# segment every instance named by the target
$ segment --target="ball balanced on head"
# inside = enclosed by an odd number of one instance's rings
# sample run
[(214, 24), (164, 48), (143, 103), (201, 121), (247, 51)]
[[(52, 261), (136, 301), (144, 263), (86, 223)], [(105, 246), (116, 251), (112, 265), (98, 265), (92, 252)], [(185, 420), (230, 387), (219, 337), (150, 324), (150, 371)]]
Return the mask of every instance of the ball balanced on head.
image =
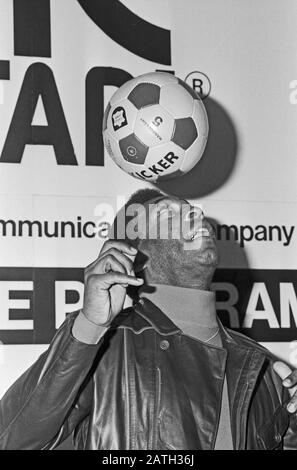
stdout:
[(207, 141), (208, 133), (208, 122), (206, 110), (199, 96), (183, 81), (169, 73), (161, 72), (154, 72), (137, 77), (128, 81), (115, 92), (106, 108), (103, 121), (103, 133), (104, 143), (109, 155), (120, 168), (135, 177), (152, 182), (173, 178), (189, 172), (201, 158)]

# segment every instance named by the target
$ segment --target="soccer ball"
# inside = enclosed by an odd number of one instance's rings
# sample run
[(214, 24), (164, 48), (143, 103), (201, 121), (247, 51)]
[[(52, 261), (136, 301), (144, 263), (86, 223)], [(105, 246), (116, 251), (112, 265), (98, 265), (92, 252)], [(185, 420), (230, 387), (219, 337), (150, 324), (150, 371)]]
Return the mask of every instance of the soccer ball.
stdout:
[(190, 171), (201, 158), (207, 141), (208, 131), (208, 122), (206, 110), (199, 96), (183, 81), (171, 74), (163, 72), (156, 72), (142, 75), (128, 81), (117, 90), (110, 100), (105, 111), (103, 121), (103, 136), (105, 148), (110, 156), (120, 168), (134, 177), (151, 182), (161, 181), (182, 175)]

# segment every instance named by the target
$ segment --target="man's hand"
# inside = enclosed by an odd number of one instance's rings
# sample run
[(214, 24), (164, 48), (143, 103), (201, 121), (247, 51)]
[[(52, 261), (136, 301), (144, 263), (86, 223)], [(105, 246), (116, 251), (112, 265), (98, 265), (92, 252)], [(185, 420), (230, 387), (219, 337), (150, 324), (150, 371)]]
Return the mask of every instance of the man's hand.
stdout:
[(108, 326), (116, 315), (122, 310), (128, 285), (139, 286), (143, 283), (143, 279), (136, 278), (133, 269), (133, 262), (137, 253), (136, 249), (121, 241), (111, 241), (107, 240), (104, 244), (97, 259), (85, 269), (85, 276), (84, 274), (85, 286), (83, 312), (88, 319), (98, 325), (104, 326)]
[(282, 383), (284, 387), (288, 388), (291, 397), (290, 401), (287, 405), (287, 408), (290, 413), (295, 413), (297, 409), (297, 368), (293, 372), (288, 365), (281, 361), (277, 361), (272, 365), (275, 371), (283, 381)]

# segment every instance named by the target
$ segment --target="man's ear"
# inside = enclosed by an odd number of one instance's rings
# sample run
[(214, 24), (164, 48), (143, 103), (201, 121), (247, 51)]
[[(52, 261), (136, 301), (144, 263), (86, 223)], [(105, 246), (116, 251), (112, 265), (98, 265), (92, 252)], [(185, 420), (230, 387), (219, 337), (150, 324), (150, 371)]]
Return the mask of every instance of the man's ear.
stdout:
[[(144, 274), (144, 272), (148, 258), (141, 250), (139, 250), (139, 245), (135, 247), (138, 249), (138, 250), (137, 254), (134, 260), (133, 266), (134, 270), (136, 276), (145, 279)], [(139, 298), (138, 292), (139, 288), (140, 287), (129, 285), (127, 289), (127, 294), (133, 301), (137, 302)]]

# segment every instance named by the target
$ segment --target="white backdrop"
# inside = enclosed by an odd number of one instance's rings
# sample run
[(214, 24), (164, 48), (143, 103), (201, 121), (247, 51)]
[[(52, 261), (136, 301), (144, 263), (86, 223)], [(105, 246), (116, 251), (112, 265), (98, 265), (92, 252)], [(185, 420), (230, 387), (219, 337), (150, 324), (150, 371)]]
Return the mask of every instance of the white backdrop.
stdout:
[[(296, 229), (297, 189), (297, 31), (296, 26), (297, 4), (295, 0), (163, 0), (122, 0), (121, 5), (129, 9), (138, 22), (150, 23), (162, 29), (160, 35), (153, 34), (150, 41), (143, 41), (147, 50), (129, 50), (128, 35), (133, 33), (133, 26), (125, 24), (111, 9), (119, 2), (111, 2), (102, 11), (103, 2), (79, 2), (71, 0), (40, 0), (43, 10), (33, 13), (34, 1), (15, 2), (0, 0), (0, 267), (0, 378), (0, 397), (9, 386), (45, 349), (56, 327), (60, 325), (66, 313), (80, 307), (82, 298), (81, 269), (97, 257), (102, 241), (92, 236), (91, 222), (98, 222), (98, 204), (108, 202), (116, 208), (134, 191), (150, 184), (125, 175), (106, 155), (103, 166), (98, 119), (102, 114), (102, 107), (95, 108), (103, 79), (105, 105), (116, 88), (108, 84), (129, 74), (133, 76), (156, 70), (170, 71), (194, 86), (202, 77), (204, 90), (211, 84), (210, 95), (203, 100), (209, 113), (210, 137), (204, 157), (190, 175), (161, 185), (161, 189), (203, 204), (204, 211), (220, 225), (233, 226), (231, 240), (222, 228), (220, 241), (221, 261), (214, 287), (218, 292), (219, 307), (227, 321), (264, 344), (297, 367), (297, 301), (296, 297), (297, 237)], [(112, 23), (112, 30), (117, 36), (110, 37), (91, 17), (93, 6), (105, 25)], [(19, 221), (39, 221), (42, 233), (35, 224), (31, 234), (25, 226), (20, 230)], [(63, 236), (55, 230), (55, 224), (73, 222), (73, 232), (68, 228)], [(66, 125), (60, 127), (62, 108)], [(87, 13), (81, 6), (87, 3), (91, 6)], [(46, 236), (45, 222), (53, 237)], [(156, 42), (160, 36), (160, 56)], [(86, 234), (79, 234), (83, 224)], [(26, 50), (28, 33), (31, 41)], [(120, 69), (116, 74), (109, 68)]]

